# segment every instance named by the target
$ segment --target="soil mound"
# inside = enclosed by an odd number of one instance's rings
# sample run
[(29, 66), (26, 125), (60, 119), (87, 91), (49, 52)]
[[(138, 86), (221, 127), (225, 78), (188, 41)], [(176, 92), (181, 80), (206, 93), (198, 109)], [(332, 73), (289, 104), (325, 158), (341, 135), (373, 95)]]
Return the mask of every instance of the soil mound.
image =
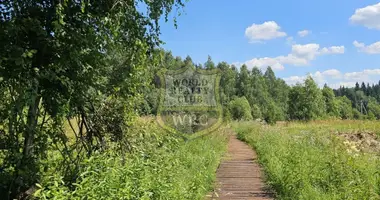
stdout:
[(348, 148), (349, 146), (351, 151), (374, 153), (380, 153), (380, 145), (379, 136), (376, 134), (372, 132), (353, 132), (351, 133), (339, 133), (339, 135), (343, 137), (345, 140), (344, 144), (348, 146)]

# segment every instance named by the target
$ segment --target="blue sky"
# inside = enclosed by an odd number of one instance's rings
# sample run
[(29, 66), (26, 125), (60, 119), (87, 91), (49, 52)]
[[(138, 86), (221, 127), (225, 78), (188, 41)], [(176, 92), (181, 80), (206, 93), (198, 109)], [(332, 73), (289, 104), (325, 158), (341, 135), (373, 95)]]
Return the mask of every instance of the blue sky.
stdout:
[(293, 84), (304, 79), (309, 72), (321, 86), (326, 82), (331, 86), (335, 88), (341, 85), (351, 86), (357, 81), (376, 82), (380, 81), (380, 1), (364, 0), (344, 0), (329, 1), (325, 0), (313, 1), (290, 0), (286, 1), (271, 0), (263, 1), (241, 0), (232, 1), (222, 0), (190, 0), (186, 5), (183, 13), (178, 19), (178, 26), (176, 30), (172, 22), (162, 23), (162, 39), (166, 44), (162, 46), (168, 50), (172, 51), (173, 55), (184, 57), (190, 55), (195, 63), (205, 63), (209, 54), (216, 63), (222, 61), (239, 66), (244, 63), (250, 68), (255, 66), (265, 70), (269, 64), (275, 69), (276, 75), (286, 80), (289, 84)]

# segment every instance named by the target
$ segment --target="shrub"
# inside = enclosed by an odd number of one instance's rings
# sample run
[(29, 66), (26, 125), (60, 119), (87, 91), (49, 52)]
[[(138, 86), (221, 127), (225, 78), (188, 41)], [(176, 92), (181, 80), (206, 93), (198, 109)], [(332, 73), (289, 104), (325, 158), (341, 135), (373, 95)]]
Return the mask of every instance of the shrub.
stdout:
[(251, 114), (251, 108), (249, 103), (246, 97), (238, 97), (231, 101), (229, 105), (229, 109), (233, 119), (236, 120), (252, 120), (253, 118)]
[(259, 106), (257, 104), (253, 104), (252, 107), (252, 115), (253, 119), (261, 119), (262, 117), (262, 113)]
[(222, 129), (215, 134), (206, 136), (192, 141), (186, 142), (169, 134), (161, 129), (149, 119), (144, 119), (147, 121), (137, 123), (133, 132), (129, 133), (131, 147), (130, 151), (134, 153), (124, 155), (113, 148), (106, 152), (98, 152), (88, 159), (81, 163), (79, 177), (74, 185), (70, 186), (65, 183), (60, 174), (52, 174), (44, 178), (41, 182), (35, 196), (44, 199), (152, 199), (200, 199), (204, 197), (207, 192), (211, 190), (215, 176), (215, 171), (225, 150), (227, 139), (224, 129)]

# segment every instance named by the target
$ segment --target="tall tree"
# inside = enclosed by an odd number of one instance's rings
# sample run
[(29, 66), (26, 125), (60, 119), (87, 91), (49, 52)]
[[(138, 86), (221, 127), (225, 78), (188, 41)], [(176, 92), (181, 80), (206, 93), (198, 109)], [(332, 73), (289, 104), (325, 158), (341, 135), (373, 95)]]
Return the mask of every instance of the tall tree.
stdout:
[(193, 67), (191, 68), (195, 67), (193, 62), (190, 56), (187, 56), (184, 61), (184, 66), (187, 67)]
[(315, 82), (309, 75), (305, 80), (303, 85), (297, 85), (292, 88), (289, 94), (289, 114), (291, 119), (306, 120), (311, 120), (319, 118), (317, 117), (322, 117), (325, 113), (326, 108), (323, 99), (322, 93)]
[[(91, 155), (93, 143), (102, 144), (105, 132), (114, 133), (123, 130), (122, 126), (130, 120), (138, 95), (138, 89), (144, 81), (143, 75), (154, 48), (161, 44), (159, 20), (163, 17), (167, 19), (173, 7), (181, 8), (184, 3), (180, 0), (169, 0), (147, 1), (143, 0), (121, 1), (114, 0), (104, 1), (71, 1), (10, 0), (0, 2), (0, 44), (2, 48), (0, 52), (0, 89), (7, 98), (4, 102), (7, 109), (1, 119), (1, 132), (5, 131), (5, 140), (8, 142), (4, 167), (13, 170), (8, 170), (13, 179), (6, 190), (5, 198), (11, 198), (35, 182), (39, 177), (40, 158), (46, 155), (46, 150), (51, 141), (64, 143), (67, 139), (62, 128), (64, 119), (76, 116), (81, 120), (82, 127), (86, 127), (86, 138), (81, 141)], [(111, 120), (118, 123), (113, 130), (109, 130)], [(145, 4), (145, 12), (141, 12), (137, 7), (141, 4)]]
[(328, 115), (333, 116), (339, 117), (340, 113), (338, 101), (335, 98), (335, 96), (333, 90), (325, 84), (323, 89), (322, 92), (326, 106), (326, 111)]
[(366, 84), (363, 82), (362, 81), (361, 87), (361, 91), (365, 92), (363, 93), (366, 94), (367, 92)]
[(360, 90), (360, 86), (358, 82), (356, 82), (355, 87), (355, 91), (356, 91)]
[(353, 113), (352, 102), (345, 96), (341, 97), (338, 97), (338, 99), (340, 110), (340, 117), (343, 119), (352, 119), (353, 117)]
[(240, 96), (248, 96), (248, 91), (250, 87), (249, 74), (249, 72), (247, 67), (245, 64), (241, 66), (237, 84), (238, 94)]
[(209, 55), (207, 60), (205, 64), (204, 63), (205, 69), (215, 69), (215, 64), (212, 60), (211, 56)]

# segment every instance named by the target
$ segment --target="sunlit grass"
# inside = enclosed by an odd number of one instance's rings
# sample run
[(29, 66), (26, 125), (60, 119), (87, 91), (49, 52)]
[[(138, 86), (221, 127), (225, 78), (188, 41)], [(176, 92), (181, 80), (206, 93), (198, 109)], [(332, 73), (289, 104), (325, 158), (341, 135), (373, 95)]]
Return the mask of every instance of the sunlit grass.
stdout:
[(259, 156), (259, 161), (263, 166), (267, 176), (267, 182), (277, 193), (279, 199), (379, 199), (380, 189), (380, 163), (378, 155), (372, 153), (368, 153), (351, 151), (349, 147), (344, 144), (344, 140), (338, 136), (338, 133), (351, 133), (364, 131), (378, 133), (380, 123), (376, 121), (357, 121), (353, 120), (347, 121), (329, 120), (327, 121), (315, 121), (307, 123), (297, 122), (282, 123), (274, 126), (267, 126), (251, 123), (235, 123), (234, 128), (238, 133), (239, 138), (245, 141), (255, 148)]
[[(133, 151), (124, 156), (120, 153), (111, 148), (102, 153), (97, 153), (82, 162), (79, 177), (75, 184), (75, 187), (70, 189), (65, 183), (61, 174), (57, 173), (51, 174), (43, 178), (39, 184), (43, 187), (35, 194), (42, 199), (84, 199), (137, 199), (202, 199), (212, 188), (215, 177), (215, 173), (221, 158), (225, 151), (227, 140), (227, 130), (222, 128), (214, 133), (201, 138), (186, 142), (163, 130), (156, 124), (153, 118), (143, 118), (136, 121), (127, 134), (127, 138)], [(55, 155), (51, 155), (55, 160), (50, 165), (57, 165), (59, 157)]]

